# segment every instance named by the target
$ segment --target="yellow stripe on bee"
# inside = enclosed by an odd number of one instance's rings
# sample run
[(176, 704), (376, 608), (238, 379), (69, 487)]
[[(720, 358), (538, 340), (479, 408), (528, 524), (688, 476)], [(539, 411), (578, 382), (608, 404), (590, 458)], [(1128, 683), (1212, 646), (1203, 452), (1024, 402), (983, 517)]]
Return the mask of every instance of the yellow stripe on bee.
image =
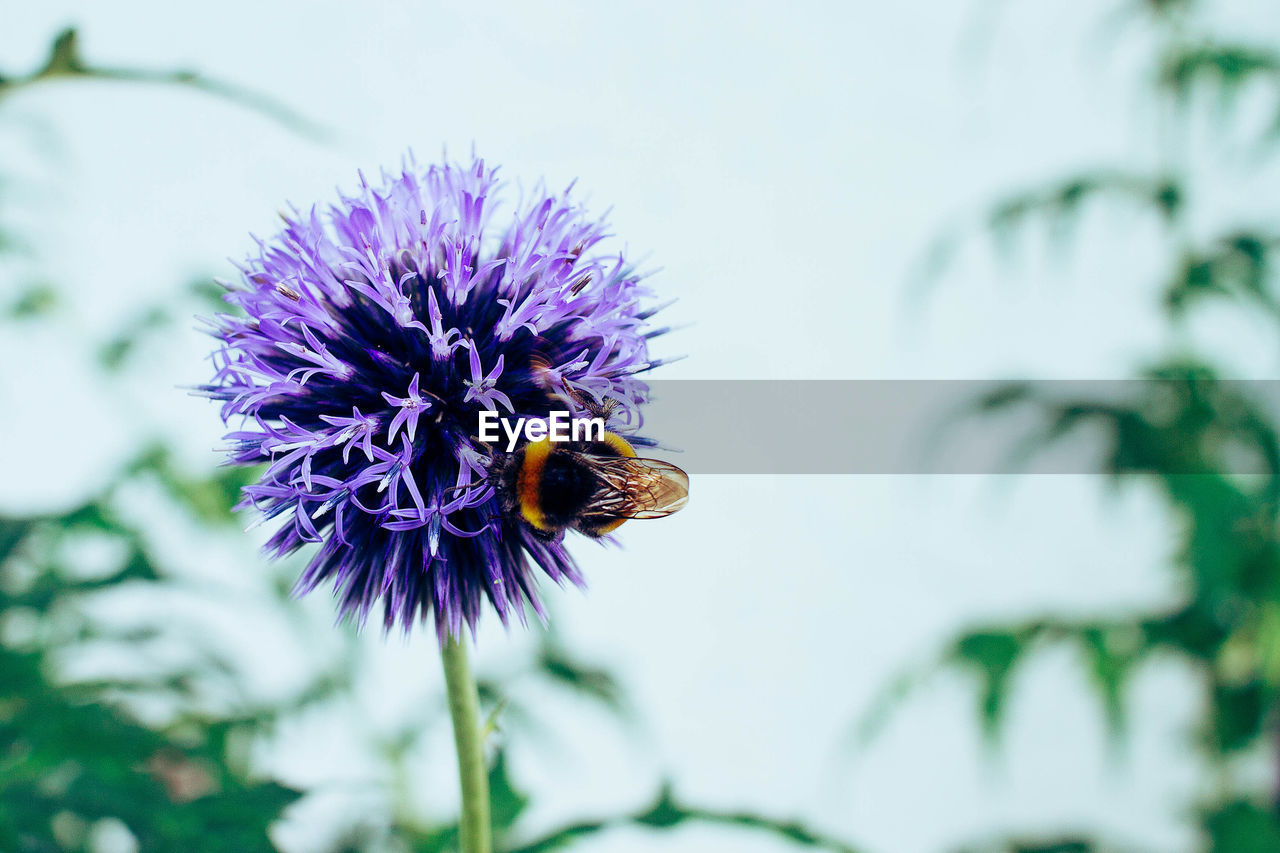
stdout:
[(549, 438), (545, 437), (526, 444), (522, 463), (518, 472), (516, 492), (521, 515), (530, 525), (541, 530), (548, 530), (540, 502), (540, 483), (545, 464), (553, 449)]
[(629, 443), (619, 435), (611, 432), (604, 432), (604, 442), (615, 450), (620, 456), (631, 458), (635, 458), (637, 454)]
[(609, 533), (615, 530), (623, 524), (628, 519), (624, 518), (618, 518), (602, 525), (597, 525), (594, 529), (597, 534)]

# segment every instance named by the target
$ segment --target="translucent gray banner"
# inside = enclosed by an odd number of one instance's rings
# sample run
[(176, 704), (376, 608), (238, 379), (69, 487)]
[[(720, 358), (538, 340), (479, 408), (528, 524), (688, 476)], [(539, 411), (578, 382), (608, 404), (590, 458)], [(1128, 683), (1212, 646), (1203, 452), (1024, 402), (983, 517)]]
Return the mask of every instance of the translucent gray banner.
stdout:
[[(1088, 474), (1120, 468), (1178, 474), (1209, 473), (1270, 474), (1269, 454), (1274, 445), (1266, 424), (1280, 417), (1280, 381), (1219, 381), (1171, 379), (1118, 381), (788, 380), (654, 380), (641, 434), (659, 441), (661, 446), (643, 453), (671, 461), (692, 474), (820, 475), (825, 474)], [(1055, 435), (1047, 445), (1037, 439)]]

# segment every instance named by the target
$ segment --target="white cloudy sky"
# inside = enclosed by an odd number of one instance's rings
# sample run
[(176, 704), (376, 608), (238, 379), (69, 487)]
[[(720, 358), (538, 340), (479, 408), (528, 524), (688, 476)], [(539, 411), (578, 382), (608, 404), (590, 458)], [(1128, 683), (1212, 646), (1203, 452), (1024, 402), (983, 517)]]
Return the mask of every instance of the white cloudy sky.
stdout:
[[(671, 319), (694, 324), (659, 349), (690, 356), (664, 373), (673, 378), (1121, 377), (1167, 340), (1152, 306), (1159, 273), (1155, 226), (1117, 211), (1092, 213), (1079, 232), (1085, 252), (1045, 257), (1035, 243), (1012, 270), (996, 265), (980, 242), (927, 298), (908, 288), (909, 273), (933, 235), (1014, 187), (1101, 163), (1151, 167), (1161, 154), (1150, 138), (1158, 120), (1133, 86), (1147, 71), (1151, 40), (1106, 2), (709, 4), (165, 3), (161, 2), (6, 4), (0, 40), (6, 71), (34, 65), (59, 25), (78, 23), (89, 58), (104, 63), (193, 68), (266, 91), (337, 131), (332, 143), (307, 142), (256, 115), (200, 95), (156, 89), (60, 84), (6, 102), (7, 116), (27, 123), (0, 138), (7, 171), (26, 175), (9, 202), (69, 307), (74, 334), (19, 331), (0, 343), (0, 398), (21, 402), (0, 424), (4, 446), (29, 448), (8, 462), (4, 506), (55, 506), (83, 493), (149, 433), (172, 434), (190, 465), (205, 465), (220, 430), (211, 408), (171, 389), (203, 378), (205, 341), (185, 326), (149, 348), (126, 400), (104, 393), (79, 366), (96, 341), (197, 275), (225, 272), (287, 202), (307, 204), (414, 149), (422, 160), (475, 147), (513, 179), (577, 182), (629, 246), (663, 268), (652, 285), (679, 300)], [(581, 717), (580, 748), (568, 756), (516, 755), (516, 771), (542, 791), (529, 830), (645, 799), (663, 770), (691, 800), (797, 816), (877, 850), (925, 851), (1007, 830), (1091, 826), (1158, 849), (1185, 849), (1194, 779), (1187, 754), (1194, 696), (1176, 669), (1155, 667), (1136, 682), (1134, 740), (1126, 761), (1114, 763), (1076, 660), (1049, 654), (1019, 682), (1004, 760), (985, 763), (966, 685), (944, 677), (922, 692), (855, 763), (833, 752), (850, 720), (900, 666), (927, 657), (951, 632), (980, 618), (1054, 611), (1085, 613), (1171, 599), (1163, 561), (1171, 534), (1149, 493), (1106, 494), (1092, 478), (695, 478), (691, 507), (665, 523), (625, 527), (625, 552), (578, 547), (592, 590), (553, 593), (557, 624), (576, 649), (621, 671), (653, 733), (649, 742), (628, 745), (600, 719)], [(428, 644), (393, 642), (374, 654), (365, 691), (369, 718), (423, 699), (438, 683)], [(301, 779), (338, 778), (354, 764), (339, 723), (297, 731), (270, 759)], [(767, 851), (780, 843), (695, 830), (668, 837), (624, 832), (582, 850)], [(1223, 317), (1192, 332), (1227, 344), (1241, 375), (1269, 375), (1277, 356), (1260, 327)], [(235, 626), (271, 680), (309, 650), (276, 650), (250, 620)], [(448, 809), (450, 758), (445, 743), (424, 758), (423, 804)], [(522, 639), (489, 626), (481, 637), (481, 664), (496, 668)], [(190, 558), (211, 574), (259, 569), (233, 547)], [(288, 850), (315, 850), (324, 822), (282, 828)], [(29, 268), (3, 268), (11, 283)]]

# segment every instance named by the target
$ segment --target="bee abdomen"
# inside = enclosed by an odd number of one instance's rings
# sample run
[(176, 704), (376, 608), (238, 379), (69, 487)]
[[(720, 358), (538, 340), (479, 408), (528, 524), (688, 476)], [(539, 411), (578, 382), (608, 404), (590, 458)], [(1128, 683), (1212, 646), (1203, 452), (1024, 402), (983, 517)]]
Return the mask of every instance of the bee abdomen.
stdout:
[(585, 464), (572, 454), (564, 452), (552, 452), (546, 461), (541, 479), (538, 497), (545, 523), (554, 528), (571, 526), (598, 488), (598, 478)]
[(515, 490), (520, 515), (530, 525), (542, 531), (555, 532), (570, 526), (597, 488), (597, 477), (572, 453), (558, 448), (547, 439), (528, 443), (523, 449)]
[(615, 529), (626, 519), (592, 513), (592, 503), (601, 495), (603, 482), (590, 461), (613, 457), (635, 457), (634, 450), (623, 438), (607, 432), (603, 441), (555, 443), (546, 438), (527, 443), (514, 456), (500, 479), (500, 491), (507, 495), (508, 511), (515, 510), (526, 523), (543, 534), (557, 534), (568, 528), (575, 527), (590, 537), (598, 537)]

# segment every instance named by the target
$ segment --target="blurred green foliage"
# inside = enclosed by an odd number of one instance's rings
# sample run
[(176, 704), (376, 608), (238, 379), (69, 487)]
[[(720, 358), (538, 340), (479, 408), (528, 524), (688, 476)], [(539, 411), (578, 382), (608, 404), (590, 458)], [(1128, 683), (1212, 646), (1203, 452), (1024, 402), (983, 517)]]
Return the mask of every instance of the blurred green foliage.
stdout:
[[(1280, 779), (1274, 778), (1280, 752), (1280, 446), (1276, 423), (1246, 383), (1224, 382), (1214, 355), (1178, 342), (1169, 352), (1155, 353), (1140, 378), (1150, 381), (1134, 399), (1062, 398), (1013, 382), (974, 404), (975, 411), (990, 418), (1017, 407), (1034, 409), (1044, 426), (1018, 453), (1030, 453), (1080, 431), (1105, 437), (1099, 468), (1114, 486), (1156, 489), (1180, 532), (1172, 562), (1182, 599), (1169, 609), (1097, 618), (1039, 618), (981, 626), (958, 636), (925, 671), (906, 673), (888, 688), (864, 720), (864, 735), (872, 732), (921, 679), (942, 668), (971, 674), (978, 683), (979, 716), (988, 739), (997, 739), (1017, 671), (1038, 648), (1067, 645), (1077, 652), (1115, 737), (1122, 740), (1132, 723), (1125, 713), (1126, 690), (1140, 666), (1159, 655), (1191, 667), (1201, 694), (1198, 750), (1213, 783), (1196, 809), (1204, 849), (1226, 853), (1280, 850)], [(1193, 238), (1192, 221), (1203, 223), (1195, 180), (1217, 180), (1220, 164), (1190, 161), (1185, 139), (1193, 127), (1229, 125), (1246, 89), (1265, 89), (1278, 112), (1257, 144), (1259, 172), (1274, 161), (1274, 135), (1280, 131), (1280, 52), (1273, 46), (1213, 39), (1204, 3), (1149, 2), (1143, 24), (1154, 32), (1157, 48), (1150, 100), (1174, 120), (1162, 125), (1158, 147), (1167, 153), (1148, 178), (1125, 170), (1090, 170), (1043, 188), (1015, 193), (985, 216), (985, 226), (1001, 246), (1032, 223), (1043, 223), (1065, 244), (1086, 205), (1116, 203), (1153, 214), (1164, 228), (1170, 273), (1159, 306), (1172, 330), (1212, 302), (1280, 321), (1274, 272), (1280, 234), (1269, 226), (1233, 227), (1202, 243)], [(990, 849), (1088, 851), (1109, 849), (1086, 833), (1079, 838), (1033, 846), (1000, 843)], [(1261, 758), (1273, 778), (1262, 784), (1237, 757)], [(934, 268), (948, 260), (957, 240), (949, 236), (933, 251)]]
[[(91, 828), (105, 820), (121, 821), (142, 851), (271, 850), (266, 829), (300, 793), (278, 783), (249, 776), (245, 749), (274, 717), (274, 710), (212, 716), (190, 707), (202, 673), (178, 670), (93, 683), (57, 681), (57, 660), (69, 650), (94, 642), (143, 643), (159, 635), (160, 627), (122, 631), (97, 624), (78, 608), (86, 599), (112, 589), (170, 584), (143, 531), (125, 520), (113, 507), (115, 491), (130, 478), (147, 473), (165, 474), (154, 454), (131, 465), (105, 494), (61, 514), (0, 518), (0, 622), (5, 642), (0, 645), (0, 849), (16, 851), (90, 850)], [(168, 694), (190, 708), (162, 726), (145, 726), (122, 706), (104, 701), (104, 695)], [(67, 545), (88, 533), (119, 556), (115, 566), (87, 577), (66, 557)]]

